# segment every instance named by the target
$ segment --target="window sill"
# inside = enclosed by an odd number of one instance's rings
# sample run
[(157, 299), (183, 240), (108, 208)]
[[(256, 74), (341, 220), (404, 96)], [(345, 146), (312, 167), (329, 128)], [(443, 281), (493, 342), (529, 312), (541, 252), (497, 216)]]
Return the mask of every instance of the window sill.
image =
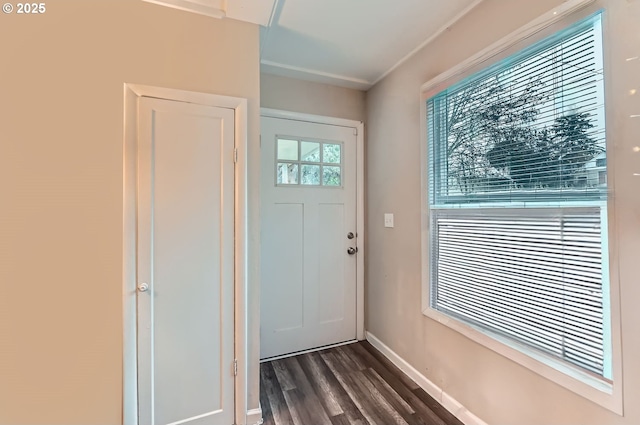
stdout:
[(619, 415), (623, 414), (622, 396), (621, 385), (595, 376), (528, 347), (503, 337), (469, 325), (435, 310), (427, 306), (423, 311), (424, 315), (456, 331), (477, 343), (523, 366), (537, 374), (603, 407)]

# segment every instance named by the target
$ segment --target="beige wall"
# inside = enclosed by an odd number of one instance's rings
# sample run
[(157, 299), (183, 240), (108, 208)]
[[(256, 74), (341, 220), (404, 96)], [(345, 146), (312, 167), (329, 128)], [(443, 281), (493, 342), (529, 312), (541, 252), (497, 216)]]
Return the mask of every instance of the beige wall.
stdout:
[(319, 115), (355, 120), (365, 122), (365, 92), (358, 90), (278, 76), (262, 73), (260, 82), (261, 102), (262, 107)]
[[(633, 153), (632, 147), (638, 144), (639, 121), (628, 118), (640, 110), (640, 97), (629, 96), (629, 89), (640, 88), (640, 61), (626, 62), (625, 58), (637, 56), (640, 51), (640, 1), (602, 0), (597, 3), (605, 8), (607, 92), (607, 106), (610, 176), (613, 184), (612, 210), (614, 221), (611, 235), (613, 268), (619, 270), (620, 280), (623, 350), (625, 418), (621, 417), (559, 386), (422, 315), (421, 310), (421, 256), (428, 256), (429, 252), (421, 252), (420, 88), (422, 84), (459, 63), (562, 2), (558, 0), (523, 1), (485, 0), (478, 7), (369, 91), (367, 97), (368, 148), (367, 153), (368, 178), (367, 183), (367, 305), (366, 328), (436, 384), (489, 424), (636, 424), (640, 423), (640, 336), (636, 326), (640, 321), (640, 310), (636, 305), (640, 297), (637, 260), (640, 254), (640, 178), (632, 175), (640, 171), (640, 153)], [(395, 229), (383, 228), (384, 212), (395, 212)]]
[[(122, 307), (123, 83), (127, 82), (249, 98), (250, 156), (258, 159), (259, 71), (258, 26), (232, 21), (209, 18), (133, 0), (86, 1), (58, 0), (49, 2), (43, 16), (7, 15), (0, 16), (0, 198), (0, 424), (94, 425), (121, 424), (122, 406)], [(251, 384), (251, 407), (257, 407), (257, 381)], [(258, 187), (258, 172), (249, 176), (252, 187)], [(250, 207), (254, 221), (258, 213), (254, 202)], [(248, 169), (257, 170), (260, 163), (253, 161)], [(253, 312), (258, 299), (251, 297)], [(251, 282), (258, 282), (252, 268)], [(257, 341), (257, 325), (252, 335)]]

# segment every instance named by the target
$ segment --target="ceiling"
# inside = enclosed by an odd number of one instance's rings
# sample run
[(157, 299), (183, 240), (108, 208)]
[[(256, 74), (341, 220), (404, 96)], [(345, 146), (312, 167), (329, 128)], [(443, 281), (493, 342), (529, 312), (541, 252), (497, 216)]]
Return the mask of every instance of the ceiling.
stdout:
[(144, 1), (219, 18), (228, 18), (261, 24), (261, 72), (365, 90), (371, 87), (422, 47), (479, 4), (481, 0), (354, 0), (142, 0)]
[(393, 2), (386, 0), (272, 0), (273, 6), (270, 18), (261, 29), (261, 72), (365, 90), (375, 84), (401, 63), (473, 8), (483, 0), (397, 0)]

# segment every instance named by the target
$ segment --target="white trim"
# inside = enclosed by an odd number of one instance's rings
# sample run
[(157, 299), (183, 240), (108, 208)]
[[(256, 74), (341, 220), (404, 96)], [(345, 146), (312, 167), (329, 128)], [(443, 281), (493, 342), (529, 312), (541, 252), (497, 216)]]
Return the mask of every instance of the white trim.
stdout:
[(248, 255), (247, 228), (248, 223), (247, 192), (248, 99), (124, 83), (124, 87), (123, 190), (123, 425), (138, 425), (137, 385), (136, 312), (136, 246), (135, 235), (136, 218), (137, 134), (137, 113), (136, 102), (137, 98), (143, 96), (234, 109), (235, 113), (235, 147), (238, 151), (238, 159), (235, 169), (235, 291), (235, 355), (239, 365), (238, 374), (235, 380), (235, 418), (243, 418), (247, 413), (248, 333), (247, 328), (247, 277)]
[[(248, 321), (248, 270), (249, 262), (248, 221), (248, 121), (248, 102), (246, 98), (228, 98), (229, 102), (235, 102), (235, 149), (237, 149), (237, 161), (235, 165), (235, 182), (236, 186), (235, 201), (235, 234), (236, 238), (235, 267), (236, 284), (235, 291), (235, 343), (236, 359), (238, 363), (238, 373), (236, 377), (235, 399), (236, 407), (236, 419), (248, 411), (247, 391), (249, 387), (248, 380), (248, 364), (249, 360), (248, 349), (249, 338)], [(217, 100), (222, 102), (222, 97)]]
[(620, 414), (621, 405), (616, 405), (614, 394), (614, 385), (605, 380), (601, 379), (578, 368), (569, 365), (543, 353), (496, 334), (488, 333), (430, 308), (423, 310), (424, 315), (460, 333), (470, 339), (554, 382), (608, 409)]
[(259, 408), (248, 410), (246, 413), (246, 417), (245, 424), (250, 425), (261, 425), (264, 423), (262, 411), (261, 406), (257, 407)]
[(299, 351), (271, 357), (260, 360), (260, 363), (263, 363), (297, 356), (315, 352), (329, 349), (338, 347), (352, 344), (358, 342), (358, 338), (353, 340), (350, 340), (338, 343)]
[(268, 22), (265, 29), (268, 32), (271, 28), (276, 22), (275, 23), (277, 15), (278, 16), (282, 6), (284, 4), (284, 0), (274, 0)]
[(362, 341), (365, 337), (364, 324), (365, 311), (364, 304), (364, 258), (366, 254), (365, 250), (364, 195), (364, 124), (360, 121), (293, 112), (268, 108), (261, 108), (261, 116), (266, 117), (286, 119), (353, 128), (357, 131), (356, 139), (357, 159), (357, 185), (356, 189), (357, 193), (356, 209), (358, 253), (356, 261), (356, 325), (357, 339)]
[(467, 409), (457, 400), (422, 374), (399, 355), (386, 345), (379, 339), (367, 331), (366, 336), (367, 341), (387, 358), (410, 378), (416, 382), (420, 387), (463, 423), (467, 425), (488, 425), (483, 421)]
[(367, 80), (321, 71), (290, 65), (280, 63), (268, 60), (260, 60), (262, 72), (269, 74), (279, 75), (287, 77), (303, 79), (309, 79), (309, 76), (314, 76), (313, 81), (331, 84), (361, 90), (366, 90), (372, 87), (372, 82)]
[(463, 74), (472, 68), (484, 62), (501, 53), (516, 44), (542, 30), (559, 21), (568, 15), (582, 9), (596, 0), (568, 0), (557, 7), (513, 32), (450, 69), (440, 74), (422, 85), (420, 89), (424, 99), (428, 98), (437, 91), (438, 86), (457, 76)]
[(261, 60), (261, 64), (273, 67), (306, 74), (314, 75), (327, 78), (339, 80), (343, 81), (362, 85), (371, 86), (372, 84), (370, 81), (358, 78), (350, 77), (338, 74), (331, 73), (297, 66), (284, 64), (273, 61), (267, 60)]
[[(608, 185), (612, 195), (609, 199), (607, 206), (609, 261), (609, 280), (610, 323), (612, 347), (612, 367), (614, 387), (614, 401), (619, 408), (614, 412), (624, 417), (624, 387), (622, 317), (621, 299), (622, 295), (620, 252), (622, 239), (620, 235), (625, 231), (619, 224), (619, 216), (617, 212), (625, 208), (624, 202), (619, 202), (622, 197), (616, 196), (618, 188), (616, 175), (623, 175), (619, 170), (610, 174), (608, 178)], [(608, 13), (603, 13), (602, 28), (604, 59), (605, 79), (605, 121), (607, 148), (610, 160), (611, 170), (624, 169), (622, 159), (620, 155), (622, 151), (618, 150), (614, 141), (619, 138), (619, 126), (610, 124), (615, 121), (611, 116), (617, 105), (617, 97), (612, 89), (607, 91), (606, 87), (616, 87), (613, 81), (615, 74), (607, 71), (612, 62), (611, 53), (607, 47), (615, 42), (610, 26), (616, 25), (615, 21), (607, 19)]]
[(263, 31), (261, 31), (260, 44), (260, 61), (262, 61), (263, 51), (267, 45), (270, 33), (272, 26), (276, 23), (276, 19), (278, 19), (284, 4), (284, 0), (274, 0), (271, 10), (267, 25), (263, 27)]
[(364, 197), (365, 189), (364, 184), (365, 180), (364, 175), (364, 124), (360, 122), (356, 125), (357, 133), (357, 205), (357, 238), (359, 249), (357, 257), (356, 271), (357, 281), (356, 297), (357, 307), (357, 340), (365, 340), (364, 320), (365, 316), (365, 294), (364, 280), (365, 270), (364, 261), (366, 253), (365, 212), (365, 204)]
[(123, 90), (124, 105), (123, 164), (123, 295), (123, 425), (137, 425), (138, 421), (137, 375), (136, 292), (136, 244), (137, 164), (137, 95), (125, 84)]
[(226, 17), (226, 0), (218, 0), (217, 2), (219, 7), (203, 5), (190, 0), (142, 0), (142, 1), (168, 7), (198, 14), (221, 19)]
[(267, 117), (284, 119), (330, 125), (355, 128), (362, 124), (362, 122), (353, 120), (310, 114), (308, 114), (262, 107), (260, 112), (261, 117)]
[[(611, 274), (610, 300), (612, 305), (613, 373), (613, 383), (595, 376), (524, 346), (497, 335), (491, 334), (461, 322), (432, 309), (429, 300), (429, 289), (431, 274), (428, 255), (422, 255), (422, 309), (424, 315), (460, 333), (468, 338), (525, 367), (543, 377), (619, 415), (623, 415), (622, 363), (621, 356), (619, 302), (615, 297), (618, 292), (616, 281), (617, 277)], [(426, 100), (455, 82), (475, 67), (493, 59), (519, 43), (589, 5), (596, 0), (569, 0), (534, 20), (456, 66), (425, 83), (421, 88), (421, 138), (422, 192), (422, 253), (430, 253), (429, 238), (431, 224), (428, 201), (428, 172), (427, 119)], [(609, 208), (613, 208), (613, 199), (609, 200)], [(608, 126), (607, 134), (611, 131)]]
[(375, 79), (372, 85), (375, 85), (399, 67), (426, 46), (432, 42), (438, 37), (482, 2), (484, 0), (475, 0), (468, 6), (443, 25), (429, 37), (401, 59), (394, 65), (381, 75)]
[[(221, 410), (217, 410), (215, 411), (214, 411), (199, 415), (188, 418), (174, 422), (167, 424), (168, 425), (181, 425), (190, 422), (205, 418), (219, 413), (223, 411)], [(152, 419), (152, 421), (154, 421), (155, 422), (156, 421)]]
[[(238, 112), (247, 113), (242, 109), (246, 109), (247, 99), (206, 93), (159, 87), (136, 84), (125, 84), (125, 87), (131, 90), (136, 97), (142, 96), (155, 98), (172, 100), (209, 106), (213, 106), (234, 109)], [(246, 128), (242, 133), (246, 138)]]

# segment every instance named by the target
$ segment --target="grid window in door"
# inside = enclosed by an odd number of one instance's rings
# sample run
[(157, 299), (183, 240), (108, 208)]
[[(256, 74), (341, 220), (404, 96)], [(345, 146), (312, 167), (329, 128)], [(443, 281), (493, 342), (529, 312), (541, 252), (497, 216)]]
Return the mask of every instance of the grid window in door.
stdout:
[(276, 145), (276, 186), (313, 186), (342, 187), (342, 144), (338, 142), (310, 141), (301, 139), (287, 138), (278, 138)]

